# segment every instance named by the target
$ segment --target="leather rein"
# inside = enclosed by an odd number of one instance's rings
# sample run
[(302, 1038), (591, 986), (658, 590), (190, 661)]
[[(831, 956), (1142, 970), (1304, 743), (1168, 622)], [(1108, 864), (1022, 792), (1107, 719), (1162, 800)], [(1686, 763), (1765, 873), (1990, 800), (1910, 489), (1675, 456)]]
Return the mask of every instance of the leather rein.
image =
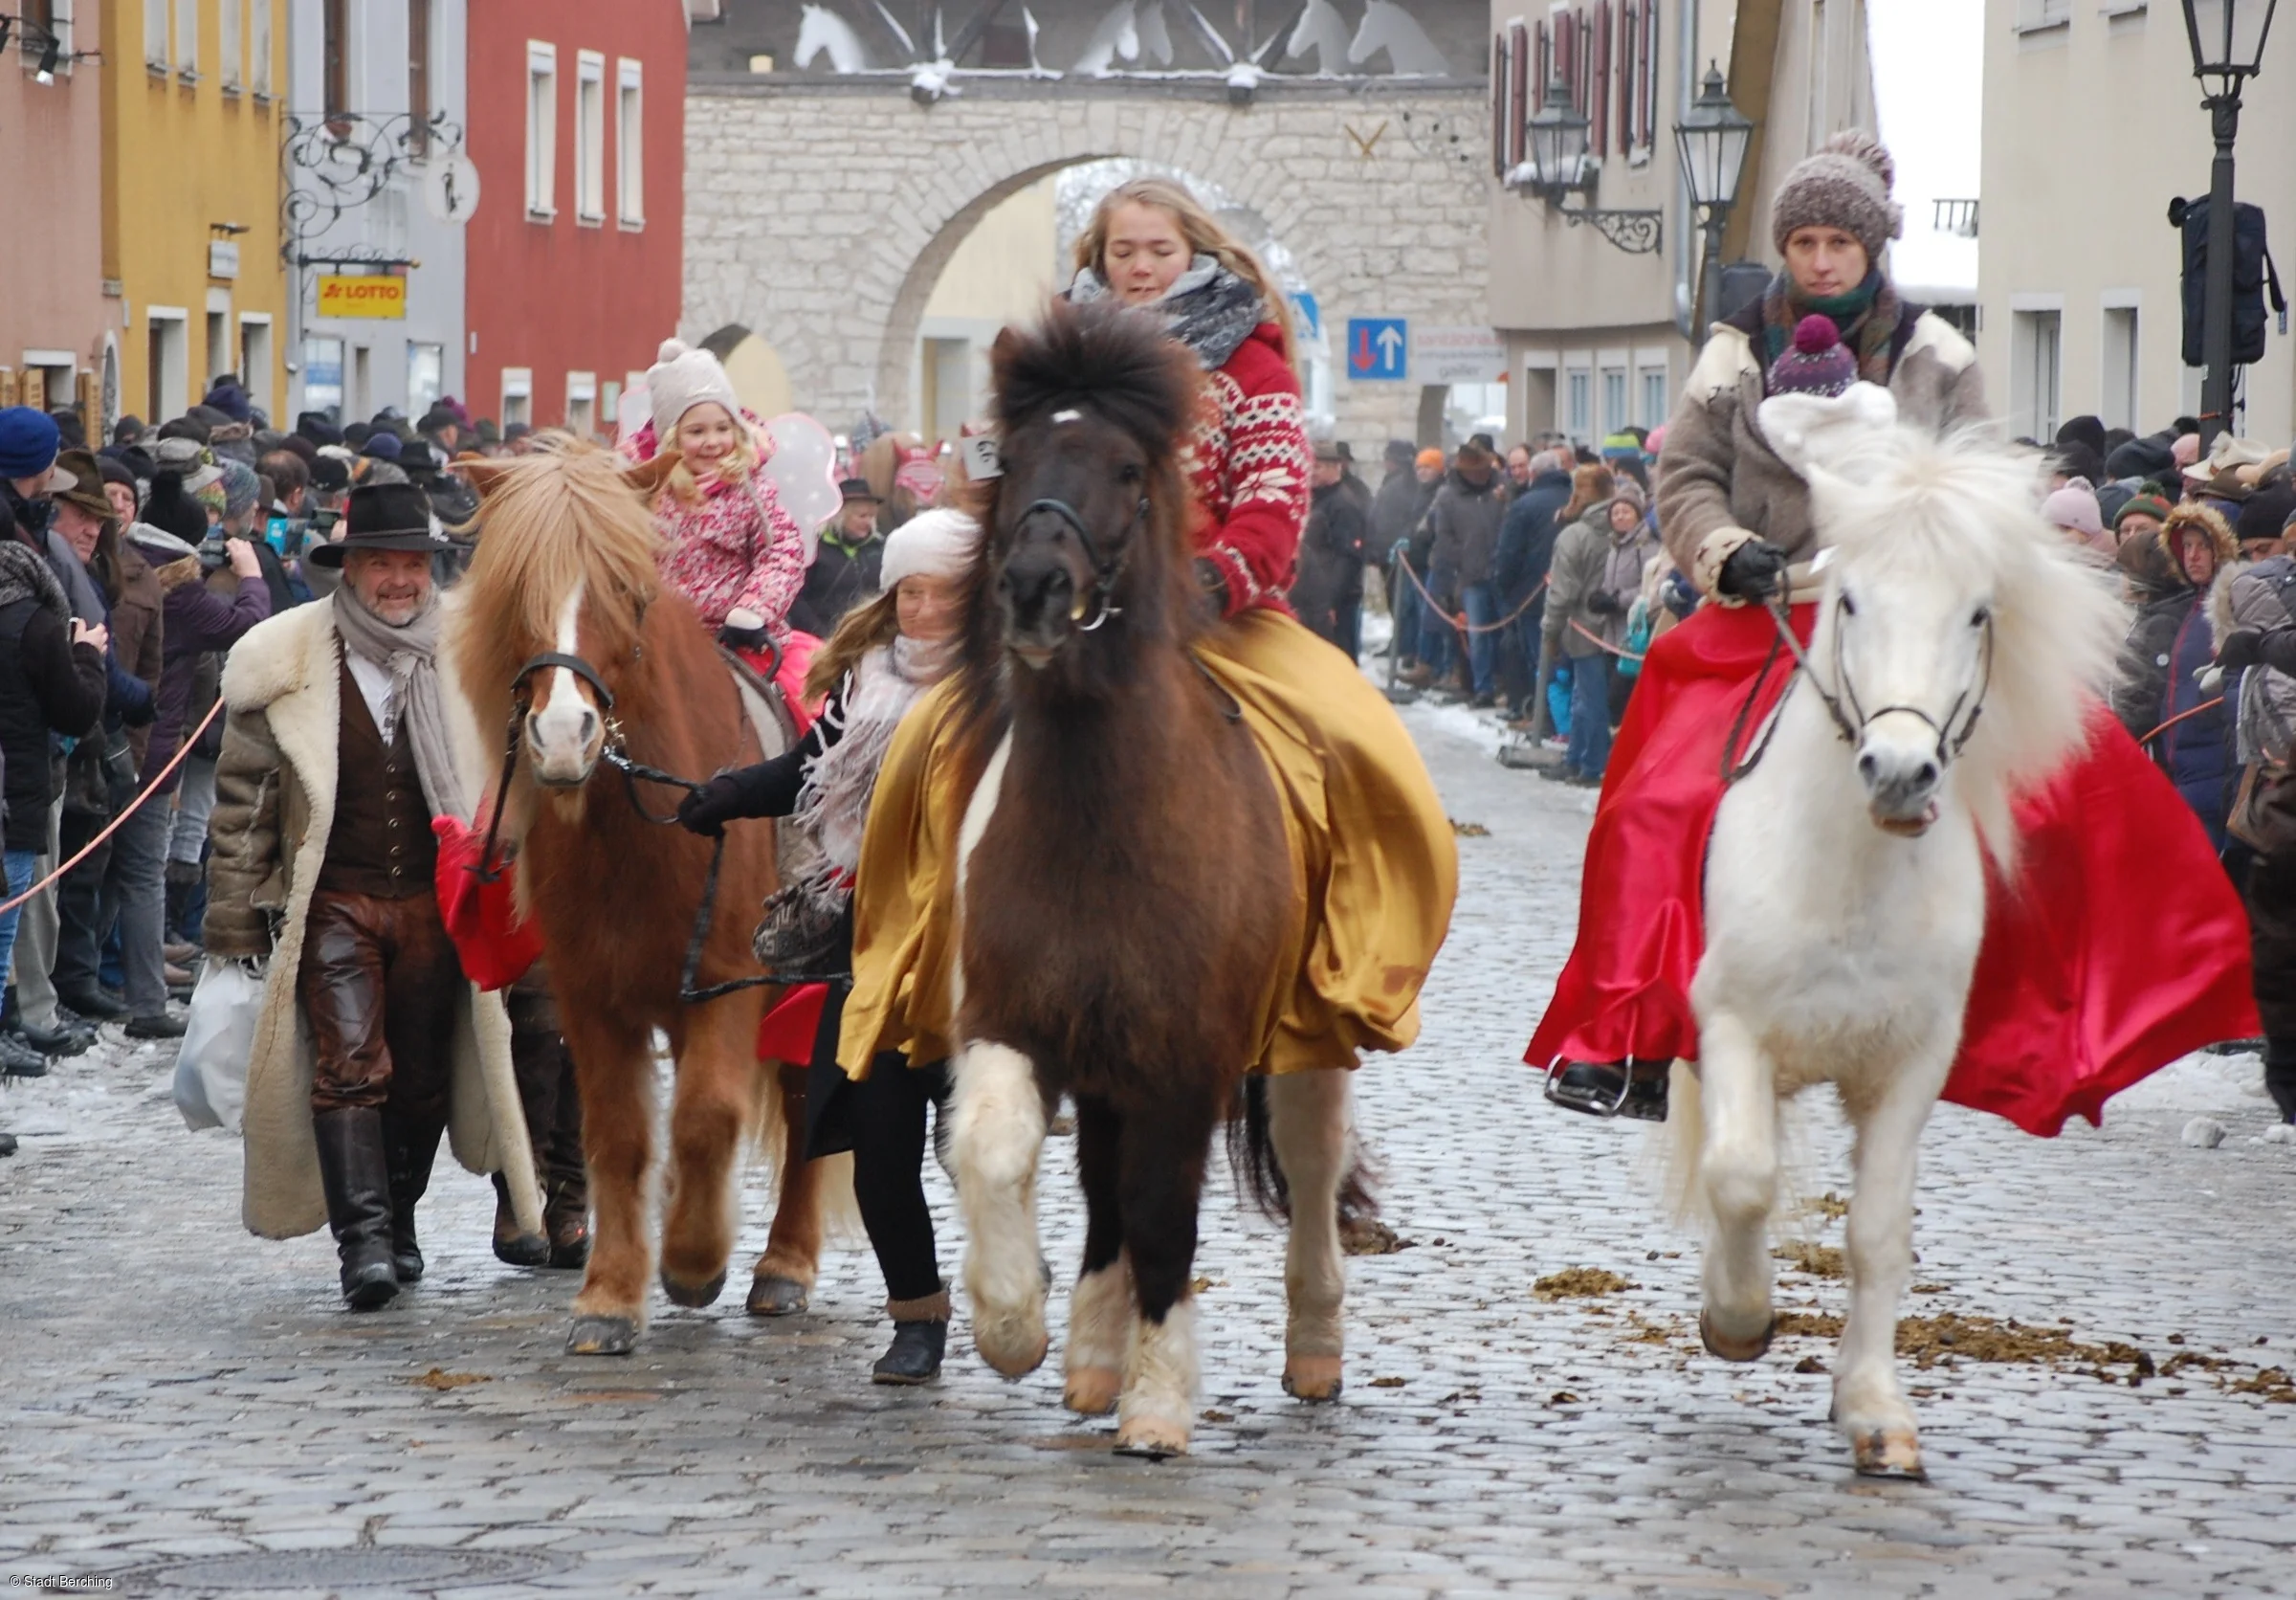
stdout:
[[(1093, 573), (1093, 585), (1078, 593), (1070, 618), (1081, 633), (1093, 633), (1112, 617), (1122, 615), (1122, 609), (1112, 604), (1111, 594), (1123, 570), (1131, 535), (1145, 523), (1150, 512), (1150, 500), (1144, 495), (1139, 498), (1133, 517), (1123, 531), (1126, 540), (1112, 556), (1106, 556), (1081, 515), (1067, 501), (1047, 496), (1030, 502), (1012, 522), (1016, 532), (1040, 511), (1059, 520), (1075, 536)], [(1091, 622), (1083, 621), (1089, 608), (1093, 612)]]
[[(696, 793), (707, 785), (638, 762), (629, 754), (625, 733), (614, 712), (615, 696), (595, 668), (583, 656), (550, 650), (532, 656), (521, 667), (512, 681), (513, 706), (506, 730), (503, 762), (494, 809), (475, 872), (482, 882), (497, 882), (508, 865), (495, 855), (508, 791), (519, 759), (524, 722), (532, 708), (531, 679), (538, 672), (563, 668), (589, 685), (597, 697), (605, 732), (600, 757), (622, 774), (631, 807), (643, 820), (658, 826), (675, 826), (676, 814), (656, 815), (639, 798), (637, 784), (644, 781)], [(678, 1000), (687, 1005), (703, 1003), (744, 989), (778, 984), (783, 980), (770, 974), (740, 978), (698, 989), (695, 985), (713, 921), (726, 842), (722, 829), (716, 839), (680, 972)], [(768, 642), (778, 671), (780, 652)]]

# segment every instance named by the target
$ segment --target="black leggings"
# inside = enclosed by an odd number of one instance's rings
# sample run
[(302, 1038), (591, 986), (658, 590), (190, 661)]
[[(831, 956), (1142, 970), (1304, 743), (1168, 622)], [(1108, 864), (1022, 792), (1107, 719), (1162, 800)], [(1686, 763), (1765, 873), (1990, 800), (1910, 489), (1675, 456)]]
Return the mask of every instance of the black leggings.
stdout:
[(942, 1285), (936, 1251), (933, 1222), (921, 1181), (928, 1102), (946, 1095), (946, 1071), (938, 1063), (913, 1069), (900, 1055), (888, 1053), (877, 1056), (867, 1078), (845, 1087), (853, 1152), (856, 1198), (892, 1300), (913, 1300), (938, 1295)]

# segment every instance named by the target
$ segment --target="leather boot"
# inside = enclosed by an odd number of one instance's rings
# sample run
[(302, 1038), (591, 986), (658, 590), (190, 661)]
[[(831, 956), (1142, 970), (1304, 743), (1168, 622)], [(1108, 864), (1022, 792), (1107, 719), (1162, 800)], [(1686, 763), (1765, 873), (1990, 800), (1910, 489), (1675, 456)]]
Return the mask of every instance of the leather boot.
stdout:
[(415, 1210), (428, 1186), (443, 1128), (433, 1122), (408, 1123), (387, 1116), (385, 1121), (392, 1213), (391, 1232), (391, 1255), (396, 1278), (401, 1284), (416, 1282), (423, 1276), (425, 1264), (416, 1233)]
[(586, 1266), (590, 1246), (586, 1173), (578, 1167), (572, 1175), (556, 1177), (551, 1185), (544, 1213), (545, 1232), (549, 1244), (548, 1265), (555, 1269), (579, 1269)]
[(518, 1223), (504, 1174), (497, 1172), (491, 1177), (497, 1196), (497, 1205), (493, 1230), (493, 1250), (497, 1258), (507, 1264), (524, 1267), (547, 1265), (550, 1256), (550, 1242), (543, 1234), (523, 1233)]
[(391, 1255), (392, 1214), (382, 1114), (373, 1108), (356, 1107), (315, 1113), (314, 1127), (331, 1230), (338, 1243), (342, 1295), (352, 1310), (368, 1310), (386, 1304), (399, 1290)]
[(938, 1294), (912, 1300), (888, 1300), (887, 1309), (894, 1323), (894, 1339), (887, 1352), (872, 1367), (872, 1382), (879, 1385), (916, 1386), (935, 1380), (940, 1372), (952, 1306), (945, 1285)]

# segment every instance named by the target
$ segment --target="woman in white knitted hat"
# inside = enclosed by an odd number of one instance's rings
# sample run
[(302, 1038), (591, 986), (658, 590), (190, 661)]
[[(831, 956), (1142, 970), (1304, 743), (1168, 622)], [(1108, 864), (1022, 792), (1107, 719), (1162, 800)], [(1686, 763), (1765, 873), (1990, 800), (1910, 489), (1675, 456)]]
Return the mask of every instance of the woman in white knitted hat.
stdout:
[(666, 541), (659, 560), (664, 579), (694, 606), (707, 627), (736, 648), (759, 649), (770, 638), (778, 647), (787, 638), (787, 613), (803, 581), (807, 557), (801, 528), (782, 506), (774, 483), (759, 470), (771, 448), (760, 420), (743, 409), (717, 356), (673, 338), (663, 342), (646, 381), (652, 418), (627, 446), (642, 461), (674, 448), (680, 458), (655, 495), (652, 511)]
[(847, 613), (808, 667), (805, 698), (827, 702), (800, 745), (781, 757), (719, 775), (678, 807), (678, 821), (695, 832), (713, 835), (737, 817), (790, 817), (801, 843), (784, 862), (784, 903), (808, 907), (829, 935), (821, 947), (799, 954), (767, 946), (776, 937), (773, 912), (760, 937), (760, 959), (776, 971), (796, 960), (807, 977), (827, 978), (814, 1029), (806, 1095), (809, 1158), (852, 1150), (856, 1199), (885, 1278), (895, 1337), (872, 1372), (878, 1384), (918, 1384), (938, 1376), (951, 1306), (938, 1263), (932, 1220), (920, 1181), (927, 1101), (946, 1095), (945, 1062), (911, 1063), (899, 1051), (878, 1055), (866, 1078), (850, 1082), (835, 1060), (851, 951), (850, 898), (868, 812), (881, 766), (902, 716), (955, 664), (960, 584), (980, 542), (979, 522), (957, 509), (935, 507), (900, 525), (884, 544), (880, 595)]

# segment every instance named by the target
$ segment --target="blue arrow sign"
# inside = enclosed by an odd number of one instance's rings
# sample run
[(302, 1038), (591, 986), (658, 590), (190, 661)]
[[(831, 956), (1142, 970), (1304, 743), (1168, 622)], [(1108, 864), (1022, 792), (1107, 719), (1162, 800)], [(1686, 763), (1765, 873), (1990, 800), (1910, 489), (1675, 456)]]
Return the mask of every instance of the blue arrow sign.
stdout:
[(1347, 324), (1347, 372), (1352, 381), (1403, 381), (1408, 373), (1408, 329), (1406, 318), (1349, 318)]

